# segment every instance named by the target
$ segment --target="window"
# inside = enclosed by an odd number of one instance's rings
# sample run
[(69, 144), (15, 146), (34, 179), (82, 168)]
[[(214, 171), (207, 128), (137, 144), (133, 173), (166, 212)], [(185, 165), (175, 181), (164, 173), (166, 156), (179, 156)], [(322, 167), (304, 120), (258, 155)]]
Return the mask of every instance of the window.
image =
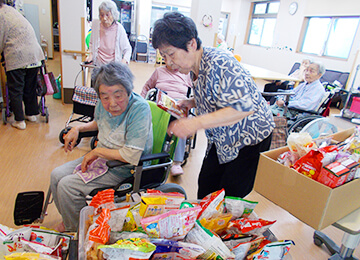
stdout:
[(274, 31), (276, 23), (277, 14), (279, 9), (280, 3), (279, 1), (269, 1), (267, 2), (257, 2), (253, 4), (253, 7), (250, 28), (248, 38), (248, 44), (256, 45), (266, 47), (270, 47), (272, 44)]
[(190, 8), (186, 7), (170, 6), (158, 4), (153, 4), (152, 7), (151, 15), (151, 19), (150, 26), (153, 27), (156, 20), (162, 18), (165, 13), (168, 12), (176, 11), (181, 13), (186, 16), (190, 16)]
[(300, 51), (309, 54), (347, 59), (349, 55), (358, 26), (359, 22), (359, 17), (311, 17), (307, 19), (305, 34), (304, 33), (303, 42)]

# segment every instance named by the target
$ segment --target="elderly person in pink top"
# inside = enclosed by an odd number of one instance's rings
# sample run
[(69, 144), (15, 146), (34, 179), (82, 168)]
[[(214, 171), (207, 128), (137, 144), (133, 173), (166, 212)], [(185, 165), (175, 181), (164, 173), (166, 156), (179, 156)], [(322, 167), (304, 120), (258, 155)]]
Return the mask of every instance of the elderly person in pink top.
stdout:
[(119, 16), (119, 12), (116, 5), (113, 1), (103, 1), (99, 7), (99, 14), (100, 24), (98, 20), (93, 20), (92, 29), (89, 47), (90, 53), (86, 60), (88, 62), (92, 62), (96, 65), (106, 64), (112, 61), (121, 62), (128, 64), (130, 61), (132, 50), (124, 27), (118, 22)]
[[(148, 80), (143, 87), (141, 94), (144, 99), (148, 91), (153, 88), (156, 88), (165, 92), (172, 98), (178, 100), (187, 98), (187, 94), (189, 89), (192, 85), (189, 72), (188, 74), (183, 74), (176, 70), (172, 70), (170, 66), (166, 65), (156, 69)], [(185, 149), (186, 143), (186, 139), (179, 139), (175, 152), (174, 157), (174, 162), (171, 168), (170, 172), (172, 176), (177, 176), (183, 174), (183, 170), (181, 164), (184, 158)]]

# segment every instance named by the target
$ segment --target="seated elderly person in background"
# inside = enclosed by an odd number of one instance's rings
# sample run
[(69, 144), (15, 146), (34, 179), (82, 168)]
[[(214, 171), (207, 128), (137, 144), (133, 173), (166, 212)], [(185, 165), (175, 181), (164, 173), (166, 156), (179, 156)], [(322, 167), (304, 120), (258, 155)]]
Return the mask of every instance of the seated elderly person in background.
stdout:
[[(167, 93), (167, 95), (176, 100), (187, 99), (187, 94), (192, 85), (190, 75), (190, 73), (186, 74), (182, 74), (177, 70), (172, 70), (171, 66), (167, 65), (166, 66), (162, 66), (156, 69), (151, 76), (147, 81), (143, 87), (141, 94), (144, 99), (147, 93), (150, 89), (156, 88), (163, 91)], [(174, 176), (182, 175), (184, 172), (181, 166), (182, 161), (183, 162), (184, 158), (186, 143), (186, 139), (182, 138), (179, 138), (175, 151), (173, 160), (173, 164), (170, 170), (171, 175)], [(175, 119), (172, 116), (171, 120)]]
[[(295, 82), (284, 81), (276, 80), (275, 82), (269, 83), (264, 86), (264, 92), (276, 92), (280, 89), (284, 90), (289, 88), (287, 86), (295, 84)], [(301, 83), (302, 82), (304, 81), (305, 71), (312, 61), (310, 58), (307, 58), (303, 59), (301, 64), (300, 67), (290, 74), (288, 75), (290, 76), (299, 79)], [(273, 105), (276, 100), (277, 99), (273, 96), (264, 96), (265, 99), (270, 102), (270, 105)]]
[[(64, 152), (72, 151), (80, 132), (99, 130), (97, 147), (78, 159), (67, 163), (54, 169), (51, 174), (51, 181), (50, 185), (55, 204), (64, 221), (57, 227), (57, 231), (77, 231), (80, 210), (87, 205), (85, 197), (96, 188), (103, 188), (116, 185), (125, 179), (131, 176), (131, 170), (137, 165), (142, 154), (151, 154), (153, 141), (152, 136), (151, 110), (147, 102), (139, 95), (133, 92), (133, 75), (127, 65), (120, 63), (112, 62), (95, 69), (91, 80), (99, 98), (95, 111), (94, 121), (73, 127), (64, 138)], [(131, 165), (107, 169), (106, 160), (118, 160)]]
[[(309, 66), (305, 71), (304, 82), (294, 89), (294, 95), (290, 97), (289, 103), (287, 105), (289, 109), (287, 115), (289, 118), (293, 116), (295, 112), (290, 110), (293, 109), (291, 108), (309, 111), (315, 110), (319, 104), (322, 100), (325, 94), (325, 89), (319, 79), (320, 79), (325, 72), (325, 67), (321, 63), (317, 62), (311, 62)], [(270, 107), (274, 115), (283, 115), (285, 103), (284, 97), (279, 97), (275, 104)]]

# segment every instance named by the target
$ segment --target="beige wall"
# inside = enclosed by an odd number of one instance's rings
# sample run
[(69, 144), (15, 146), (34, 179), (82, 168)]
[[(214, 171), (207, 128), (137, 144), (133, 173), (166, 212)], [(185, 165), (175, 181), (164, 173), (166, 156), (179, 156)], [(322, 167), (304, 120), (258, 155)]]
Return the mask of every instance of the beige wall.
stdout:
[(51, 0), (24, 0), (24, 4), (30, 4), (37, 5), (39, 9), (38, 11), (39, 15), (39, 18), (40, 32), (44, 37), (47, 41), (48, 45), (48, 56), (49, 58), (53, 58), (53, 46), (52, 27)]

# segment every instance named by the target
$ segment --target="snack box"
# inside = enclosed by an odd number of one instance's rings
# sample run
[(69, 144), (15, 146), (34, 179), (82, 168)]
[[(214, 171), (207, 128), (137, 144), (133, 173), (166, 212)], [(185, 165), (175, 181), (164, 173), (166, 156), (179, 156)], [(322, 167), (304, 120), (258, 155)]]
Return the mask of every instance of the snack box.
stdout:
[[(360, 197), (357, 192), (360, 190), (360, 179), (356, 179), (342, 185), (333, 189), (310, 178), (296, 171), (277, 162), (278, 156), (284, 152), (289, 151), (288, 146), (261, 153), (254, 186), (254, 190), (279, 206), (283, 208), (302, 221), (315, 229), (320, 230), (332, 224), (350, 213), (360, 207)], [(332, 134), (333, 140), (340, 141), (345, 141), (353, 132), (354, 128)]]
[(347, 179), (349, 174), (350, 174), (350, 170), (345, 166), (343, 165), (338, 161), (337, 161), (323, 167), (317, 179), (317, 181), (326, 185), (332, 188), (334, 188), (343, 184), (344, 184)]

